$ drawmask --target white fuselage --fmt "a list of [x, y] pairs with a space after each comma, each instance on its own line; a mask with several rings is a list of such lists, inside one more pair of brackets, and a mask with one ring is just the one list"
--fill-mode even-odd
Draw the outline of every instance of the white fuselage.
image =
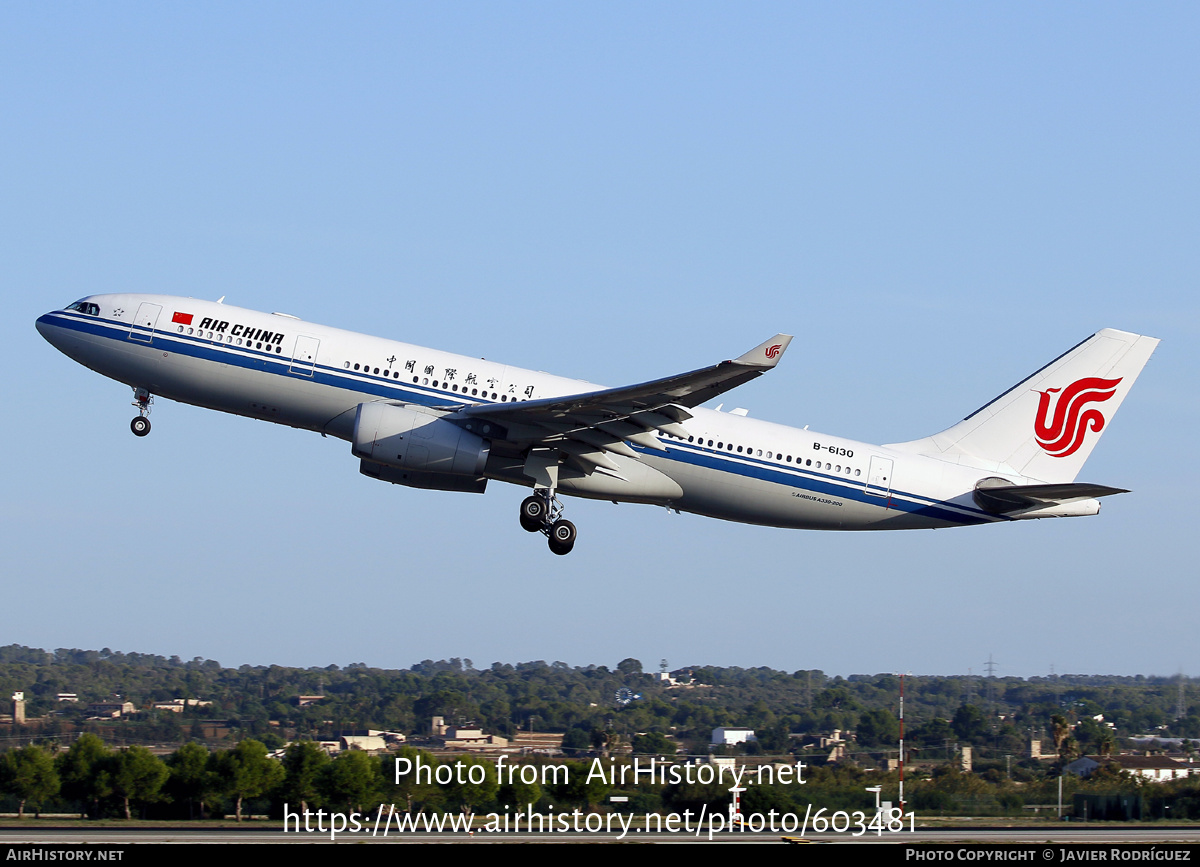
[[[531, 400], [597, 391], [598, 385], [315, 324], [281, 314], [268, 314], [190, 298], [133, 294], [90, 296], [84, 309], [49, 312], [37, 321], [38, 330], [64, 354], [108, 377], [176, 401], [352, 439], [357, 407], [365, 402], [385, 401], [436, 407]], [[978, 508], [971, 493], [985, 471], [975, 467], [697, 407], [685, 425], [688, 437], [657, 436], [666, 451], [638, 448], [640, 461], [674, 481], [683, 492], [664, 504], [676, 509], [729, 520], [781, 527], [823, 529], [896, 529], [956, 526], [1009, 520]], [[637, 502], [659, 501], [636, 490], [596, 493], [564, 483], [559, 492]], [[487, 477], [530, 486], [532, 481], [489, 462]]]

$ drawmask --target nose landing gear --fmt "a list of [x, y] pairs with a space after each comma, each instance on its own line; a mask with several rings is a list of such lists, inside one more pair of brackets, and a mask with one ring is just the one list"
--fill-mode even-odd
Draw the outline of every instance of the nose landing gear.
[[132, 420], [130, 424], [131, 430], [135, 436], [142, 437], [146, 436], [151, 430], [151, 424], [149, 418], [153, 397], [145, 388], [134, 388], [135, 399], [132, 405], [138, 409], [139, 415]]
[[520, 508], [520, 524], [527, 532], [541, 532], [547, 536], [550, 550], [557, 555], [565, 555], [573, 549], [577, 536], [577, 531], [573, 523], [560, 517], [564, 509], [551, 489], [536, 489], [534, 494], [523, 501]]

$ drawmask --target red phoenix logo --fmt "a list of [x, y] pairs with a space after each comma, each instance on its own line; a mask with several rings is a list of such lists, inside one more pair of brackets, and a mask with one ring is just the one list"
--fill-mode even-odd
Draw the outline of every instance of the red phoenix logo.
[[774, 344], [764, 351], [767, 358], [772, 359], [776, 358], [780, 354], [781, 344]]
[[[1052, 457], [1066, 457], [1077, 451], [1082, 444], [1086, 431], [1100, 432], [1105, 424], [1105, 417], [1099, 408], [1083, 409], [1087, 404], [1102, 402], [1111, 398], [1122, 378], [1108, 380], [1096, 377], [1089, 377], [1075, 381], [1064, 389], [1055, 388], [1040, 392], [1039, 405], [1034, 426], [1038, 444]], [[1048, 419], [1052, 394], [1057, 394], [1052, 419]]]

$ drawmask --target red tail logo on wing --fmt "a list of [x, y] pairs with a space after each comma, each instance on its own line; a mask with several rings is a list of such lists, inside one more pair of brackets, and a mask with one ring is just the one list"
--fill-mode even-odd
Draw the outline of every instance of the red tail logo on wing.
[[767, 358], [772, 359], [776, 358], [779, 354], [781, 348], [781, 344], [775, 344], [765, 350], [765, 354]]
[[[1040, 393], [1039, 404], [1034, 426], [1038, 444], [1052, 457], [1066, 457], [1078, 450], [1088, 429], [1098, 433], [1103, 429], [1106, 420], [1101, 410], [1094, 407], [1084, 409], [1087, 404], [1103, 402], [1111, 398], [1122, 378], [1108, 380], [1095, 377], [1089, 377], [1075, 381], [1064, 389], [1048, 389]], [[1049, 418], [1051, 407], [1051, 394], [1058, 394], [1053, 410], [1053, 418]]]

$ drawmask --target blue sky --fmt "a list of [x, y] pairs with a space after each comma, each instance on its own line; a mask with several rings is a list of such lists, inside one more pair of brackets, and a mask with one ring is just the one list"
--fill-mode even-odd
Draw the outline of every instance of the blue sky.
[[[628, 655], [656, 663], [819, 668], [831, 673], [978, 673], [991, 653], [999, 674], [1197, 672], [1195, 531], [1198, 357], [1200, 12], [1193, 4], [348, 4], [7, 4], [0, 9], [0, 282], [10, 424], [4, 427], [3, 596], [0, 643], [133, 650], [249, 664], [407, 666], [424, 658], [469, 657], [478, 665], [538, 659], [613, 665]], [[37, 336], [34, 318], [86, 294], [116, 290], [198, 296], [618, 386], [733, 357], [779, 330], [797, 335], [780, 368], [725, 397], [758, 417], [873, 442], [901, 441], [941, 430], [1098, 328], [1118, 327], [1164, 340], [1079, 479], [1133, 489], [1092, 518], [939, 532], [832, 534], [745, 527], [648, 507], [568, 501], [581, 541], [562, 559], [516, 526], [522, 490], [494, 483], [485, 497], [400, 489], [360, 477], [346, 443], [160, 400], [150, 438], [129, 435], [129, 390], [73, 364]]]

